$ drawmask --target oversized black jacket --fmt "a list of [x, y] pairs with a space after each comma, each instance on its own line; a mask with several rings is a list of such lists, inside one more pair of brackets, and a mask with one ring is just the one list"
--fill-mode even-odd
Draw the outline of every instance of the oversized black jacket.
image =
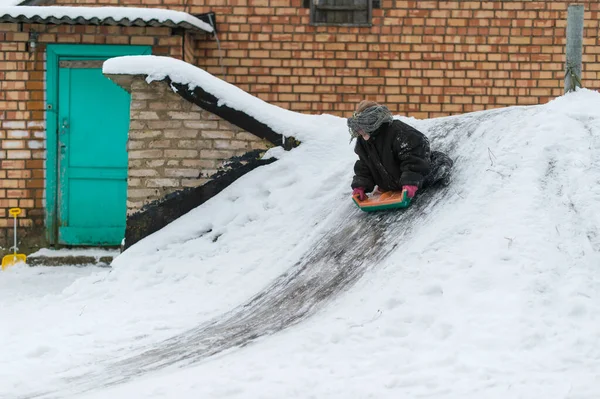
[[428, 138], [416, 129], [398, 120], [395, 120], [391, 123], [385, 123], [376, 131], [372, 134], [369, 140], [365, 141], [362, 137], [358, 137], [355, 147], [355, 153], [359, 156], [359, 160], [355, 163], [354, 169], [355, 175], [351, 184], [351, 188], [363, 187], [367, 193], [373, 191], [375, 184], [384, 191], [391, 190], [400, 190], [403, 185], [414, 185], [421, 187], [425, 176], [431, 171], [430, 158], [430, 146]]

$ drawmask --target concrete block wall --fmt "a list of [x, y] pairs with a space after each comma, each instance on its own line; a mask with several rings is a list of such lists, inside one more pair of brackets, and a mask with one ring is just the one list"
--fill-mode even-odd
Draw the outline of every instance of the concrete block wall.
[[143, 77], [138, 76], [110, 75], [109, 77], [131, 92], [130, 130], [128, 144], [129, 168], [127, 214], [134, 213], [150, 202], [158, 200], [175, 191], [190, 187], [195, 187], [210, 181], [212, 176], [220, 170], [227, 168], [227, 162], [233, 157], [240, 157], [253, 150], [266, 150], [270, 144], [213, 114], [206, 111], [180, 97], [164, 82], [153, 82], [148, 84]]

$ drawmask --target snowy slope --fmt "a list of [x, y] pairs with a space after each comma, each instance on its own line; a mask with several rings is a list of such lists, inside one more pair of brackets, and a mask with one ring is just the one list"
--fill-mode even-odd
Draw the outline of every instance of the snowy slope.
[[417, 226], [407, 226], [414, 234], [349, 292], [335, 300], [324, 312], [295, 328], [184, 371], [170, 371], [114, 389], [87, 396], [186, 398], [204, 397], [249, 398], [313, 397], [342, 398], [396, 398], [400, 397], [479, 398], [535, 397], [554, 398], [596, 398], [600, 393], [600, 346], [596, 343], [600, 332], [600, 287], [598, 222], [599, 184], [600, 94], [584, 91], [541, 106], [485, 112], [461, 117], [419, 122], [417, 126], [429, 132], [440, 146], [452, 140], [443, 133], [450, 130], [463, 137], [451, 153], [458, 159], [453, 195], [426, 214]]
[[[385, 227], [353, 207], [348, 198], [354, 158], [343, 118], [283, 114], [276, 123], [292, 125], [304, 143], [289, 153], [274, 152], [280, 159], [241, 178], [216, 197], [118, 256], [112, 270], [98, 270], [61, 291], [40, 295], [19, 295], [16, 286], [36, 277], [27, 270], [12, 269], [0, 276], [0, 288], [10, 300], [1, 302], [0, 397], [155, 398], [368, 398], [428, 397], [450, 398], [563, 397], [591, 398], [600, 395], [600, 346], [596, 345], [600, 327], [600, 298], [598, 216], [599, 195], [600, 93], [582, 89], [545, 105], [511, 108], [422, 121], [402, 118], [431, 136], [433, 148], [446, 150], [456, 161], [453, 183], [447, 192], [437, 193]], [[344, 273], [343, 263], [364, 273], [333, 295], [310, 294], [311, 317], [269, 336], [269, 331], [242, 348], [228, 348], [212, 357], [180, 358], [176, 346], [164, 352], [168, 338], [197, 336], [204, 346], [207, 329], [197, 329], [206, 322], [218, 324], [232, 315], [258, 330], [259, 312], [223, 314], [245, 303], [300, 265], [323, 262], [306, 277], [306, 287], [321, 284], [319, 271]], [[139, 377], [120, 385], [102, 388], [127, 370], [126, 365], [135, 366]], [[153, 370], [159, 359], [180, 359], [172, 366]], [[199, 353], [201, 345], [187, 339], [188, 353]], [[82, 376], [90, 376], [87, 394], [80, 394]], [[294, 310], [285, 306], [270, 311], [284, 315]], [[265, 104], [270, 118], [277, 118], [277, 110]], [[139, 362], [159, 352], [152, 364]], [[333, 251], [325, 251], [323, 243], [332, 244]]]
[[600, 287], [598, 221], [599, 180], [600, 94], [584, 91], [539, 107], [518, 108], [418, 123], [442, 144], [451, 139], [440, 137], [454, 125], [462, 131], [462, 139], [453, 152], [458, 161], [454, 184], [456, 193], [423, 217], [409, 241], [403, 243], [347, 294], [337, 299], [327, 310], [300, 326], [189, 370], [164, 372], [160, 378], [144, 378], [135, 383], [89, 396], [189, 398], [199, 397], [262, 398], [298, 397], [357, 398], [437, 397], [442, 398], [570, 397], [593, 398], [600, 394], [600, 346], [596, 343], [600, 332]]

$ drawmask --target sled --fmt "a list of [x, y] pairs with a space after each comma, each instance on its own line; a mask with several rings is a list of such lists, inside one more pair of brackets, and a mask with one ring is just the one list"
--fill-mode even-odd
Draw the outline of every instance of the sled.
[[400, 191], [376, 192], [368, 196], [368, 199], [362, 201], [358, 199], [358, 195], [353, 196], [352, 198], [356, 205], [362, 210], [366, 212], [371, 212], [385, 210], [404, 208], [408, 207], [410, 205], [411, 201], [406, 190]]

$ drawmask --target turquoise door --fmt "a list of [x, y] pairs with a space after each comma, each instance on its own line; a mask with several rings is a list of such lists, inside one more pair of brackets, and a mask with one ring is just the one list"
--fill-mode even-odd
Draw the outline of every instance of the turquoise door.
[[120, 244], [125, 234], [128, 161], [126, 146], [129, 126], [130, 94], [102, 74], [102, 62], [109, 56], [78, 55], [71, 45], [70, 55], [63, 55], [57, 58], [56, 101], [56, 159], [55, 228], [55, 243], [66, 245], [114, 246]]
[[80, 245], [118, 245], [124, 236], [126, 217], [127, 174], [128, 159], [126, 147], [129, 123], [129, 94], [104, 76], [100, 68], [80, 68], [79, 65], [93, 65], [93, 63], [62, 62], [59, 71], [59, 135], [58, 139], [59, 153], [59, 242], [63, 244]]

